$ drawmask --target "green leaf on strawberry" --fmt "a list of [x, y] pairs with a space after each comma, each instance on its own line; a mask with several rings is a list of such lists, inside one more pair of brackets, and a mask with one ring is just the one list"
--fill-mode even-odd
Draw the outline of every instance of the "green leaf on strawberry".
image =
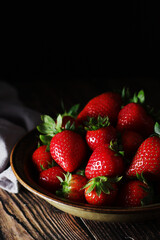
[[124, 152], [122, 148], [122, 145], [118, 144], [118, 141], [110, 141], [110, 143], [109, 148], [116, 153], [116, 156], [122, 156], [123, 157], [124, 156]]
[[57, 122], [54, 121], [54, 119], [47, 115], [41, 115], [42, 124], [41, 122], [41, 124], [37, 126], [37, 130], [41, 133], [39, 136], [40, 139], [43, 144], [43, 145], [47, 145], [47, 151], [49, 151], [50, 142], [53, 136], [59, 132], [60, 131], [61, 131], [60, 125], [61, 126], [62, 119], [61, 115], [58, 115], [57, 120]]
[[118, 192], [118, 186], [117, 181], [120, 181], [122, 177], [118, 177], [114, 179], [113, 178], [109, 178], [105, 176], [99, 176], [89, 180], [87, 184], [82, 188], [85, 189], [85, 196], [86, 200], [89, 204], [102, 206], [103, 205], [107, 206], [108, 204], [109, 206], [113, 205], [116, 199]]
[[140, 173], [142, 174], [136, 173], [136, 175], [137, 179], [142, 182], [146, 184], [148, 184], [145, 178], [144, 177], [143, 172]]
[[39, 137], [41, 141], [43, 144], [44, 145], [46, 145], [47, 146], [46, 151], [49, 151], [50, 142], [52, 138], [51, 136], [41, 135], [39, 135]]
[[110, 124], [108, 116], [104, 117], [101, 117], [99, 114], [97, 118], [93, 117], [88, 117], [86, 122], [84, 123], [85, 125], [85, 130], [89, 131], [96, 130], [97, 130], [104, 127], [108, 127]]
[[61, 184], [61, 189], [57, 191], [56, 192], [57, 195], [61, 197], [63, 197], [72, 201], [80, 202], [84, 202], [85, 200], [84, 191], [83, 186], [86, 185], [87, 181], [87, 178], [84, 176], [76, 174], [72, 174], [68, 172], [65, 174], [64, 175], [64, 179], [61, 177], [57, 176]]
[[154, 126], [154, 131], [159, 137], [160, 135], [160, 125], [157, 121]]
[[45, 123], [41, 123], [41, 125], [37, 126], [37, 128], [40, 133], [45, 134], [52, 137], [52, 135], [53, 137], [56, 131], [55, 126], [53, 124]]
[[138, 185], [147, 193], [145, 197], [141, 199], [141, 204], [142, 206], [147, 205], [152, 202], [153, 202], [154, 194], [153, 188], [152, 185], [147, 182], [143, 174], [143, 172], [140, 174], [136, 173], [137, 179], [145, 185]]
[[40, 139], [43, 144], [43, 145], [47, 145], [47, 151], [49, 150], [50, 142], [52, 138], [53, 137], [58, 133], [62, 132], [64, 130], [70, 130], [74, 131], [75, 129], [75, 122], [71, 122], [70, 119], [64, 120], [64, 115], [63, 117], [60, 113], [55, 120], [51, 117], [47, 115], [41, 115], [42, 124], [41, 122], [41, 124], [37, 126], [37, 130], [41, 133], [39, 136]]
[[54, 122], [53, 118], [48, 115], [41, 115], [41, 120], [45, 123], [51, 124], [55, 124], [55, 120]]
[[67, 115], [74, 117], [74, 118], [77, 117], [78, 112], [80, 104], [75, 104], [77, 105], [73, 105], [67, 113]]
[[62, 116], [70, 116], [74, 118], [76, 118], [77, 117], [80, 104], [76, 104], [74, 105], [67, 111], [65, 108], [63, 100], [61, 102], [61, 106], [64, 113], [63, 112]]
[[85, 176], [85, 169], [78, 169], [76, 172], [76, 174], [80, 175]]
[[89, 180], [87, 184], [82, 188], [85, 188], [83, 189], [88, 188], [86, 192], [87, 194], [92, 192], [94, 189], [95, 187], [97, 195], [100, 196], [101, 192], [104, 192], [106, 194], [110, 194], [110, 190], [113, 190], [114, 189], [111, 183], [117, 182], [121, 180], [123, 178], [121, 177], [113, 178], [109, 178], [105, 176], [100, 176], [93, 178]]
[[141, 90], [139, 91], [137, 96], [140, 103], [143, 104], [145, 101], [145, 95], [143, 90]]
[[68, 121], [65, 125], [65, 130], [70, 130], [74, 131], [76, 129], [75, 124], [75, 122], [71, 123], [71, 121]]
[[144, 104], [145, 100], [145, 95], [144, 90], [140, 90], [138, 93], [134, 93], [133, 97], [130, 99], [130, 103], [131, 102], [137, 103]]

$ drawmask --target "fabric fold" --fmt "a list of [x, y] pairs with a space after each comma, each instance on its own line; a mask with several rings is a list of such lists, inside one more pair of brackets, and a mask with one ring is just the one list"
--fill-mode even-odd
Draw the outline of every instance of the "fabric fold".
[[35, 128], [40, 122], [40, 113], [37, 112], [24, 106], [18, 98], [18, 93], [16, 89], [12, 86], [4, 82], [0, 81], [0, 188], [13, 193], [18, 193], [19, 189], [19, 185], [17, 180], [10, 166], [10, 154], [12, 149], [17, 142], [23, 136], [29, 131]]

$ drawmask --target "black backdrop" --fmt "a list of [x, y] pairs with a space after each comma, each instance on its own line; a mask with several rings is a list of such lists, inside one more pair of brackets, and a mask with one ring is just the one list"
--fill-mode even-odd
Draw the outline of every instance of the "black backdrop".
[[[7, 81], [19, 87], [23, 92], [26, 85], [32, 89], [33, 85], [40, 89], [44, 87], [53, 88], [55, 92], [65, 86], [66, 91], [72, 84], [87, 85], [95, 86], [97, 93], [104, 91], [104, 89], [121, 87], [127, 85], [136, 90], [142, 88], [146, 89], [151, 99], [159, 106], [157, 102], [158, 98], [160, 83], [159, 42], [159, 18], [158, 7], [155, 3], [147, 2], [139, 3], [138, 1], [134, 1], [128, 5], [120, 3], [118, 7], [116, 3], [111, 12], [109, 8], [104, 8], [98, 11], [93, 11], [91, 16], [82, 12], [74, 12], [74, 17], [69, 14], [61, 15], [49, 25], [43, 23], [43, 18], [40, 22], [39, 18], [34, 22], [29, 23], [27, 18], [26, 23], [21, 25], [15, 25], [10, 22], [10, 29], [6, 28], [6, 33], [1, 35], [0, 58], [0, 79]], [[81, 92], [84, 89], [80, 87]], [[88, 15], [88, 20], [85, 16]]]

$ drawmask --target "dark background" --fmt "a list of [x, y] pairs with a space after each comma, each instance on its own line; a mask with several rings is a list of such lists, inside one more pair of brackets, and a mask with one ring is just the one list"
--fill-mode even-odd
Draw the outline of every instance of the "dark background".
[[[91, 15], [86, 12], [81, 12], [74, 11], [73, 15], [61, 13], [58, 17], [52, 20], [51, 25], [43, 22], [44, 18], [37, 18], [36, 21], [29, 23], [28, 20], [20, 25], [15, 24], [11, 21], [6, 34], [2, 34], [0, 51], [0, 79], [7, 81], [18, 88], [21, 99], [29, 106], [44, 112], [47, 104], [49, 113], [52, 111], [52, 104], [59, 106], [60, 99], [63, 98], [67, 106], [80, 102], [83, 104], [93, 96], [102, 92], [113, 89], [121, 88], [125, 85], [130, 87], [133, 91], [137, 91], [143, 88], [146, 92], [148, 101], [159, 107], [160, 72], [159, 51], [159, 19], [158, 6], [154, 3], [147, 2], [141, 3], [135, 1], [128, 5], [116, 5], [111, 9], [107, 7], [95, 10], [90, 9]], [[37, 105], [40, 100], [41, 108]]]

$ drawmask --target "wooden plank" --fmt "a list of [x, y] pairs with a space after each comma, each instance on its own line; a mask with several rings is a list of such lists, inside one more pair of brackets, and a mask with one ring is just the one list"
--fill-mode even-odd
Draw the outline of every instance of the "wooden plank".
[[151, 221], [136, 223], [107, 223], [103, 222], [93, 221], [82, 219], [83, 222], [88, 229], [95, 238], [97, 240], [105, 239], [110, 240], [126, 240], [124, 239], [133, 240], [155, 240], [160, 239], [160, 230], [159, 226], [160, 222], [159, 220], [155, 220]]
[[76, 218], [68, 214], [62, 212], [54, 208], [50, 204], [36, 196], [24, 189], [22, 189], [19, 194], [10, 194], [0, 189], [0, 227], [3, 239], [18, 239], [22, 240], [38, 239], [38, 240], [45, 239], [57, 239], [69, 239], [78, 240], [93, 239], [83, 228], [83, 226], [80, 226]]

